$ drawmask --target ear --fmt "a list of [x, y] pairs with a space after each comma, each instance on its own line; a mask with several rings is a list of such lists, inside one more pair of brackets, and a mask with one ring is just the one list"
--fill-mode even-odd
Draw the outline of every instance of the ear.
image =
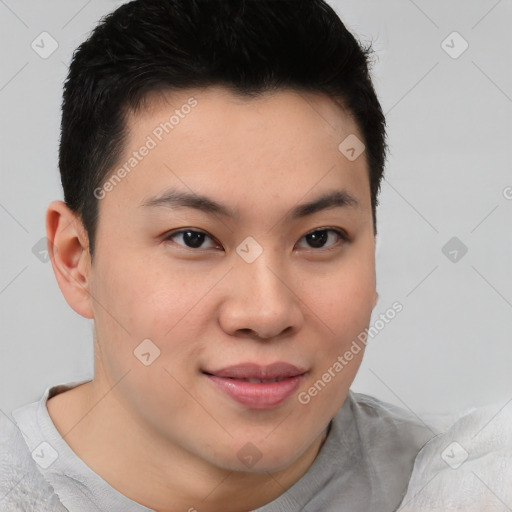
[[89, 250], [89, 242], [87, 233], [79, 217], [67, 207], [63, 201], [54, 201], [47, 207], [46, 220], [46, 230], [48, 242], [48, 251], [53, 269], [60, 289], [68, 303], [75, 312], [87, 318], [93, 318], [93, 313], [91, 297], [89, 291], [89, 277], [91, 266]]
[[372, 308], [373, 310], [376, 306], [378, 301], [379, 296], [377, 291], [375, 291], [373, 302], [373, 306]]

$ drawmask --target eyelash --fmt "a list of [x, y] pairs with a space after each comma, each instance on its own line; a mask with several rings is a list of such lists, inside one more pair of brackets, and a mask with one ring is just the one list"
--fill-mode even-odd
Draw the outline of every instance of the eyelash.
[[[334, 232], [339, 237], [340, 241], [325, 248], [309, 248], [310, 251], [316, 252], [330, 250], [349, 241], [349, 237], [344, 231], [337, 228], [329, 227], [323, 227], [321, 228], [317, 228], [303, 235], [300, 240], [311, 234], [319, 232]], [[207, 237], [221, 245], [210, 235], [204, 231], [196, 229], [186, 228], [188, 229], [181, 229], [170, 233], [165, 236], [164, 241], [165, 242], [177, 243], [171, 240], [178, 235], [188, 232], [204, 234]], [[176, 244], [184, 249], [194, 252], [198, 252], [210, 250], [211, 248], [204, 249], [187, 247], [186, 245]]]

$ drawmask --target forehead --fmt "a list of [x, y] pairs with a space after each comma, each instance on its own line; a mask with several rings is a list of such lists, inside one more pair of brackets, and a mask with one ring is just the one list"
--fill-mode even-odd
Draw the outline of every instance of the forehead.
[[[366, 158], [364, 152], [355, 160], [348, 159], [339, 149], [340, 143], [350, 137], [363, 138], [351, 113], [325, 95], [287, 90], [279, 90], [254, 98], [237, 95], [222, 87], [210, 87], [202, 89], [191, 89], [175, 92], [161, 92], [148, 95], [138, 110], [127, 115], [127, 136], [124, 155], [116, 168], [130, 161], [135, 164], [125, 175], [124, 181], [132, 185], [116, 191], [112, 196], [125, 194], [125, 199], [141, 203], [171, 187], [194, 193], [216, 197], [236, 209], [243, 204], [264, 200], [279, 199], [297, 203], [301, 197], [334, 189], [346, 188], [365, 207], [370, 208], [369, 185]], [[145, 154], [134, 157], [134, 152]]]
[[[315, 130], [333, 135], [335, 142], [341, 135], [356, 134], [363, 139], [352, 112], [344, 106], [343, 102], [317, 92], [300, 91], [286, 88], [264, 92], [254, 96], [240, 94], [221, 86], [204, 87], [179, 91], [152, 91], [144, 97], [137, 111], [129, 113], [127, 121], [129, 132], [134, 135], [142, 129], [147, 130], [146, 122], [161, 118], [165, 124], [175, 113], [175, 117], [171, 122], [174, 129], [181, 125], [179, 132], [184, 134], [193, 130], [197, 136], [204, 134], [212, 136], [235, 135], [238, 128], [270, 128], [281, 129], [281, 136], [284, 128], [291, 136]], [[188, 117], [193, 119], [185, 123], [181, 123]], [[187, 129], [192, 124], [193, 128]]]

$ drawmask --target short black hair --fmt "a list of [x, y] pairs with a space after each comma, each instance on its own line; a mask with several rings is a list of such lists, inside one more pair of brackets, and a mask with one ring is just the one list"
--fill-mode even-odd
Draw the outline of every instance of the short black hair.
[[385, 118], [373, 87], [369, 70], [371, 42], [365, 47], [349, 32], [333, 9], [323, 0], [134, 0], [123, 5], [100, 20], [86, 41], [75, 50], [64, 87], [59, 155], [59, 166], [65, 202], [70, 209], [79, 215], [89, 236], [89, 250], [92, 257], [98, 217], [98, 199], [93, 192], [108, 179], [121, 155], [127, 132], [126, 113], [137, 111], [149, 93], [160, 90], [174, 91], [220, 85], [239, 95], [253, 97], [279, 89], [324, 93], [351, 112], [363, 136], [368, 167], [374, 229], [376, 234], [376, 207], [386, 156]]

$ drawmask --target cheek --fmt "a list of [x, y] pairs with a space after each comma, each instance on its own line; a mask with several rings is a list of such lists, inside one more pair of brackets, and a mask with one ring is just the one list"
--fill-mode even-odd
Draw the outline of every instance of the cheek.
[[116, 320], [114, 330], [118, 330], [122, 326], [134, 337], [148, 337], [164, 329], [168, 330], [193, 298], [194, 292], [197, 288], [189, 279], [185, 279], [183, 272], [168, 269], [165, 273], [165, 266], [160, 262], [150, 260], [146, 257], [133, 255], [118, 262], [107, 261], [95, 270], [95, 279], [93, 292], [97, 302], [96, 307], [97, 317], [111, 316], [110, 320]]
[[350, 343], [353, 338], [368, 326], [374, 305], [375, 291], [375, 271], [372, 253], [359, 254], [341, 261], [339, 265], [318, 279], [304, 282], [302, 291], [305, 301], [312, 313], [323, 326], [328, 337], [336, 345]]
[[312, 287], [304, 292], [309, 300], [308, 305], [312, 312], [312, 319], [322, 331], [318, 336], [318, 345], [322, 349], [315, 352], [314, 370], [311, 376], [304, 384], [298, 397], [298, 402], [313, 410], [318, 417], [328, 418], [333, 416], [343, 403], [360, 366], [366, 346], [357, 338], [368, 327], [373, 309], [375, 292], [375, 274], [371, 255], [367, 258], [355, 258], [322, 280], [322, 286]]
[[[201, 339], [210, 315], [204, 313], [204, 306], [209, 303], [204, 298], [208, 291], [218, 279], [213, 276], [206, 276], [199, 272], [186, 272], [182, 269], [170, 268], [160, 262], [148, 262], [146, 257], [145, 265], [126, 262], [98, 274], [98, 298], [102, 305], [97, 307], [95, 313], [95, 322], [99, 337], [105, 366], [110, 374], [118, 377], [131, 368], [130, 380], [142, 378], [144, 389], [162, 389], [162, 381], [157, 385], [158, 379], [169, 380], [169, 375], [162, 370], [167, 369], [183, 383], [189, 385], [191, 362], [199, 360], [202, 348], [196, 341]], [[149, 367], [144, 367], [133, 353], [147, 345], [159, 355]], [[140, 345], [146, 339], [152, 340], [150, 344]], [[157, 377], [153, 369], [160, 369]], [[144, 257], [137, 260], [144, 261]]]

